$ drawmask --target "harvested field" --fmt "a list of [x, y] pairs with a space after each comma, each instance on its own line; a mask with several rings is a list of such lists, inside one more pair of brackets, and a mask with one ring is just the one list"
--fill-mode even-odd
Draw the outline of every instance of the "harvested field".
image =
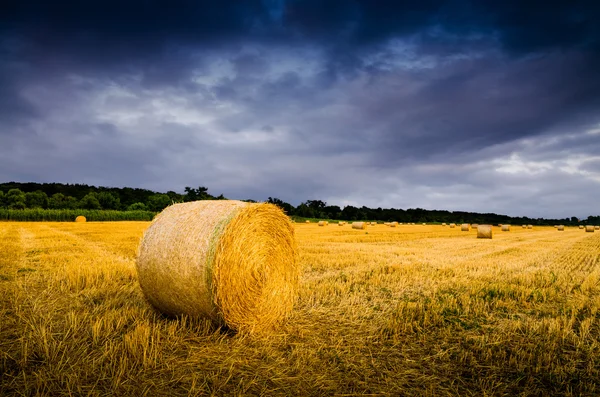
[[319, 227], [315, 222], [294, 224], [302, 270], [298, 298], [290, 319], [269, 335], [247, 335], [216, 328], [210, 321], [196, 318], [168, 318], [155, 312], [144, 298], [137, 280], [135, 257], [139, 241], [149, 222], [90, 223], [24, 223], [0, 222], [0, 395], [436, 395], [599, 395], [600, 374], [600, 233], [583, 233], [577, 228], [567, 228], [559, 234], [553, 227], [515, 228], [509, 233], [499, 233], [500, 228], [494, 227], [494, 239], [477, 239], [477, 229], [464, 232], [439, 225], [370, 228], [368, 232], [346, 228]]

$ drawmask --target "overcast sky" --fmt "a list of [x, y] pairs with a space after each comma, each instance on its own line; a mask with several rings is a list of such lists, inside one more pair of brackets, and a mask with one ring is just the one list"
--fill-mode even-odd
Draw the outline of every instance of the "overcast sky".
[[565, 1], [563, 6], [551, 8], [541, 1], [408, 1], [374, 0], [115, 1], [40, 1], [10, 0], [0, 5], [0, 181], [84, 183], [96, 185], [182, 191], [185, 186], [207, 186], [210, 192], [231, 198], [263, 200], [272, 195], [295, 205], [308, 199], [320, 199], [334, 205], [459, 210], [548, 217], [600, 215], [600, 3], [596, 1]]

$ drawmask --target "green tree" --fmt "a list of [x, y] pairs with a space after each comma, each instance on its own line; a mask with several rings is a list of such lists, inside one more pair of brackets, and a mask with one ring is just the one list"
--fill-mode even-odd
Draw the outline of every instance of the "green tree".
[[200, 186], [200, 187], [196, 189], [189, 187], [185, 187], [185, 192], [184, 201], [189, 202], [189, 201], [206, 200], [213, 199], [215, 198], [211, 195], [207, 193], [208, 188]]
[[5, 201], [5, 195], [3, 191], [1, 189], [0, 191], [0, 208], [4, 208], [6, 206]]
[[40, 190], [38, 190], [33, 192], [29, 192], [25, 194], [26, 198], [26, 204], [27, 208], [39, 208], [46, 209], [48, 208], [49, 200], [47, 194]]
[[169, 205], [171, 204], [171, 200], [169, 196], [165, 194], [154, 194], [148, 198], [147, 207], [152, 211], [158, 212], [161, 211]]
[[55, 193], [50, 197], [48, 207], [52, 209], [75, 209], [77, 206], [77, 201], [74, 197], [70, 196], [66, 196], [61, 193]]
[[292, 215], [295, 213], [293, 212], [294, 208], [292, 205], [277, 198], [268, 197], [268, 198], [267, 202], [276, 205], [286, 212], [288, 215]]
[[7, 207], [11, 209], [26, 209], [26, 196], [24, 192], [19, 189], [10, 189], [7, 194], [5, 198], [5, 202]]
[[139, 211], [137, 210], [146, 211], [147, 209], [147, 208], [145, 204], [140, 202], [136, 202], [136, 203], [130, 205], [127, 209], [129, 211]]
[[90, 192], [81, 199], [79, 203], [79, 207], [83, 209], [97, 210], [102, 208], [96, 194], [92, 192]]
[[99, 202], [102, 209], [109, 210], [115, 210], [119, 209], [120, 205], [120, 199], [113, 194], [109, 192], [101, 192], [97, 194], [97, 198]]

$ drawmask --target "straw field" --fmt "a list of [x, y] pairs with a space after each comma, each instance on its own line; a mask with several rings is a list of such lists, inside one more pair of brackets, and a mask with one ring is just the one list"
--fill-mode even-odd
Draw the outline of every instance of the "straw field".
[[477, 229], [466, 232], [437, 225], [353, 229], [351, 225], [331, 228], [302, 223], [294, 224], [301, 270], [298, 298], [289, 320], [269, 334], [254, 335], [218, 329], [209, 321], [195, 318], [167, 318], [155, 312], [144, 298], [137, 279], [135, 260], [138, 243], [149, 222], [88, 223], [50, 223], [0, 222], [0, 395], [184, 396], [193, 395], [429, 395], [433, 396], [536, 395], [600, 395], [600, 233], [588, 233], [572, 226], [559, 233], [552, 227], [516, 228], [505, 234], [495, 225], [493, 239], [477, 239]]

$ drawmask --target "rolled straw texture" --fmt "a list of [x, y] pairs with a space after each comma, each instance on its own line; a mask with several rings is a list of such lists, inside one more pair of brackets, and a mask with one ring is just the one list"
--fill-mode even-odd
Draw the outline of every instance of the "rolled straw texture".
[[324, 226], [328, 225], [328, 222], [324, 221], [319, 221], [318, 224], [318, 226]]
[[558, 231], [564, 231], [564, 225], [558, 225], [557, 228]]
[[527, 229], [533, 229], [533, 225], [529, 224], [528, 226], [527, 224]]
[[586, 228], [586, 232], [592, 232], [593, 234], [594, 230], [594, 226], [587, 225]]
[[501, 228], [502, 231], [510, 231], [510, 225], [502, 225]]
[[595, 226], [595, 230], [600, 230], [600, 226]]
[[456, 225], [454, 223], [450, 223], [449, 226], [451, 228], [455, 228]]
[[365, 222], [353, 222], [352, 224], [352, 228], [355, 229], [366, 229], [367, 225], [367, 223]]
[[470, 229], [470, 225], [465, 223], [461, 225], [461, 231], [469, 231]]
[[293, 226], [286, 215], [275, 205], [263, 203], [257, 204], [231, 200], [211, 201], [207, 200], [172, 205], [157, 216], [146, 231], [139, 246], [136, 264], [140, 286], [148, 301], [161, 312], [170, 315], [185, 315], [208, 318], [219, 324], [225, 324], [232, 329], [252, 332], [271, 328], [283, 319], [291, 310], [298, 290], [299, 270]]
[[579, 229], [584, 229], [584, 226], [583, 225], [579, 225]]
[[488, 239], [492, 239], [492, 226], [490, 225], [478, 225], [477, 232], [477, 238]]
[[87, 220], [85, 216], [84, 216], [81, 215], [76, 217], [75, 222], [86, 222]]

